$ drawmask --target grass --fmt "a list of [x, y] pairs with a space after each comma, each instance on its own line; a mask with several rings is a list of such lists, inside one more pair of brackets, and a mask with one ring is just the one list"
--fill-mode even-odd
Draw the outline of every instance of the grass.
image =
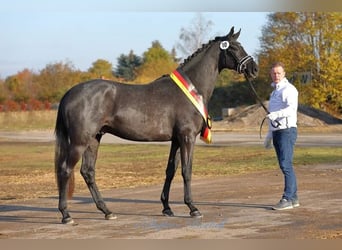
[[42, 111], [36, 111], [14, 112], [0, 112], [0, 126], [1, 130], [11, 131], [30, 130], [42, 130], [53, 129], [55, 125], [56, 118], [57, 112], [56, 110], [46, 110]]
[[[54, 143], [46, 143], [0, 142], [0, 200], [21, 199], [26, 199], [44, 196], [57, 195], [54, 171]], [[165, 177], [165, 170], [170, 146], [162, 145], [122, 145], [102, 144], [99, 151], [98, 161], [96, 167], [96, 179], [100, 189], [108, 189], [157, 184], [162, 185]], [[193, 178], [224, 176], [273, 169], [278, 170], [274, 150], [265, 150], [259, 146], [226, 147], [206, 146], [196, 146], [193, 162]], [[43, 130], [53, 130], [56, 117], [56, 110], [48, 111], [4, 112], [0, 113], [0, 129], [4, 131]], [[314, 148], [296, 147], [294, 164], [299, 167], [303, 165], [309, 165], [325, 163], [341, 163], [342, 148]], [[86, 191], [86, 186], [79, 172], [80, 162], [76, 167], [76, 191]], [[175, 181], [181, 181], [180, 171], [178, 170]]]
[[[54, 172], [54, 143], [49, 143], [0, 142], [0, 167], [1, 171], [0, 182], [0, 200], [27, 199], [44, 196], [57, 195]], [[101, 144], [99, 151], [96, 176], [98, 185], [101, 190], [108, 189], [140, 186], [158, 184], [162, 186], [165, 176], [165, 170], [170, 146], [152, 144], [147, 146], [139, 144], [125, 145]], [[255, 146], [228, 147], [206, 146], [196, 146], [194, 155], [193, 168], [193, 178], [225, 176], [241, 174], [271, 169], [278, 170], [274, 150], [265, 150], [261, 147]], [[297, 147], [295, 154], [295, 162], [296, 168], [305, 165], [341, 163], [342, 147], [329, 148]], [[86, 186], [79, 173], [80, 163], [76, 167], [76, 192], [86, 191]], [[178, 170], [175, 181], [181, 181], [180, 171]]]
[[[0, 112], [0, 129], [4, 131], [11, 131], [34, 130], [54, 130], [57, 113], [57, 110], [44, 110], [42, 111], [33, 111], [11, 112]], [[342, 133], [342, 125], [328, 125], [330, 126], [306, 127], [298, 127], [299, 133], [323, 133], [321, 132], [330, 133]], [[259, 126], [246, 127], [236, 126], [231, 127], [221, 122], [213, 122], [213, 131], [225, 131], [225, 130], [241, 132], [248, 132], [259, 133]], [[260, 117], [260, 122], [262, 119]]]

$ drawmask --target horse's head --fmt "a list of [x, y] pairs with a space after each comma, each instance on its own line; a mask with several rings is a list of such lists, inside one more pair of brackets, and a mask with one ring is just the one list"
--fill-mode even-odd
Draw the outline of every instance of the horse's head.
[[228, 35], [221, 37], [216, 38], [220, 43], [220, 48], [221, 52], [220, 52], [218, 69], [220, 71], [225, 68], [232, 69], [236, 70], [239, 73], [243, 73], [247, 79], [256, 78], [258, 71], [258, 67], [251, 56], [249, 56], [241, 45], [237, 40], [240, 34], [240, 31], [234, 34], [234, 27], [232, 27]]

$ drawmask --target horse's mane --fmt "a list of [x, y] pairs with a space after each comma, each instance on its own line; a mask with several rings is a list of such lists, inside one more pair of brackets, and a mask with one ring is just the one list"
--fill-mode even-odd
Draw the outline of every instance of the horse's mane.
[[196, 56], [200, 53], [208, 48], [212, 43], [217, 41], [221, 39], [223, 37], [218, 37], [219, 36], [215, 37], [215, 38], [211, 40], [210, 39], [208, 43], [204, 44], [191, 55], [189, 56], [185, 59], [183, 61], [179, 66], [181, 67], [183, 66], [190, 61], [191, 61], [192, 58]]
[[[180, 63], [178, 67], [182, 67], [188, 63], [194, 57], [200, 53], [208, 48], [212, 43], [217, 41], [221, 39], [221, 37], [215, 37], [215, 38], [211, 40], [210, 39], [208, 43], [204, 44], [202, 44], [202, 46], [196, 50], [193, 54], [189, 56], [185, 59], [184, 59], [182, 63]], [[165, 77], [169, 77], [169, 74], [165, 74], [163, 75], [157, 79]]]

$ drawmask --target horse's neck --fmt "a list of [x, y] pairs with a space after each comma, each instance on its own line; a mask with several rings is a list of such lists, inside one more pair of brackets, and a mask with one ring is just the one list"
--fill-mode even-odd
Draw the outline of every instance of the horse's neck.
[[191, 80], [195, 86], [197, 90], [202, 96], [206, 104], [208, 103], [214, 89], [216, 80], [219, 73], [217, 65], [219, 60], [214, 57], [202, 55], [201, 60], [196, 60], [186, 67], [185, 70], [186, 73]]

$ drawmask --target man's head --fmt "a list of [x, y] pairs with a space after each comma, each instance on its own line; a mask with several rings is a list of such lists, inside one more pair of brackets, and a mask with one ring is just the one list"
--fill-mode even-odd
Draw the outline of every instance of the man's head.
[[273, 82], [277, 84], [278, 83], [285, 77], [285, 72], [284, 65], [280, 62], [276, 62], [278, 63], [273, 64], [270, 73], [271, 77]]

